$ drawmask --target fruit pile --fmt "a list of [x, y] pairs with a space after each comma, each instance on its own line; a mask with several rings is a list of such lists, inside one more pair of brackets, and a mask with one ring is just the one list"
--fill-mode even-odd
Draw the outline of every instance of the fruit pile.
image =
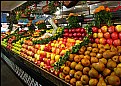
[[93, 38], [95, 38], [95, 41], [98, 45], [99, 43], [103, 44], [107, 44], [116, 46], [120, 46], [121, 44], [121, 25], [117, 25], [116, 27], [114, 26], [106, 27], [108, 26], [103, 26], [99, 29], [95, 27], [92, 27], [93, 34]]
[[20, 54], [20, 51], [22, 47], [22, 44], [21, 44], [25, 39], [26, 38], [21, 38], [20, 40], [15, 43], [12, 43], [13, 46], [11, 50], [18, 54]]
[[4, 45], [2, 46], [7, 47], [7, 41], [6, 43], [7, 39], [3, 39], [3, 41], [1, 41], [1, 45]]
[[63, 37], [66, 38], [74, 38], [76, 40], [83, 40], [83, 39], [87, 34], [86, 35], [86, 30], [83, 28], [74, 28], [72, 29], [64, 29], [64, 32]]
[[121, 82], [121, 46], [118, 46], [116, 47], [112, 45], [106, 44], [107, 45], [93, 43], [93, 44], [90, 43], [86, 46], [81, 47], [78, 53], [79, 54], [70, 54], [70, 55], [64, 66], [61, 69], [60, 67], [61, 72], [59, 76], [60, 78], [73, 85], [74, 86], [82, 86], [86, 85], [93, 86], [105, 86], [109, 85], [116, 86], [120, 86]]
[[72, 46], [75, 46], [73, 45], [78, 44], [82, 41], [78, 40], [77, 40], [69, 38], [67, 39], [68, 38], [63, 39], [65, 38], [58, 38], [58, 40], [51, 41], [47, 44], [42, 45], [38, 44], [34, 45], [33, 46], [32, 41], [28, 40], [25, 40], [23, 45], [22, 43], [21, 54], [22, 56], [30, 60], [31, 61], [32, 61], [38, 65], [40, 65], [41, 62], [43, 62], [47, 63], [43, 60], [51, 60], [49, 61], [53, 60], [55, 62], [57, 62], [60, 58], [60, 56], [62, 56], [67, 52], [65, 51], [70, 51], [68, 50], [72, 48]]
[[12, 48], [12, 41], [16, 40], [16, 38], [17, 37], [13, 36], [12, 37], [8, 39], [7, 43], [7, 47], [5, 47], [11, 50]]

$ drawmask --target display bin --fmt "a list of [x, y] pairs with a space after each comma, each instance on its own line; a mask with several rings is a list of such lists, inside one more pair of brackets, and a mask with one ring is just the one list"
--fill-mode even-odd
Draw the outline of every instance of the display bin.
[[[13, 51], [10, 50], [5, 48], [5, 47], [1, 46], [1, 54], [5, 55], [6, 58], [4, 58], [4, 56], [1, 56], [2, 59], [4, 60], [7, 61], [6, 63], [9, 62], [6, 59], [9, 59], [10, 61], [9, 61], [10, 62], [11, 61], [14, 65], [12, 65], [12, 66], [8, 64], [8, 66], [11, 66], [12, 67], [12, 69], [15, 69], [13, 70], [14, 71], [14, 73], [18, 73], [15, 70], [17, 70], [17, 67], [12, 67], [12, 66], [15, 66], [15, 65], [18, 66], [18, 69], [20, 68], [22, 70], [24, 71], [24, 73], [26, 73], [26, 75], [28, 75], [28, 77], [30, 76], [32, 80], [33, 79], [34, 81], [33, 81], [34, 83], [33, 83], [34, 85], [33, 86], [41, 86], [42, 85], [42, 86], [72, 86], [68, 83], [61, 79], [60, 78], [43, 69], [33, 63], [32, 62], [26, 59], [24, 57], [22, 57], [16, 53], [15, 53]], [[20, 73], [19, 76], [18, 76], [23, 82], [26, 83], [26, 85], [30, 85], [31, 84], [26, 82], [27, 80], [25, 81], [25, 79], [23, 79], [23, 77], [21, 77]], [[19, 70], [18, 71], [19, 72]], [[26, 79], [28, 79], [26, 78]], [[18, 74], [17, 74], [18, 75]], [[20, 77], [19, 76], [20, 76]], [[38, 83], [38, 84], [37, 84]]]

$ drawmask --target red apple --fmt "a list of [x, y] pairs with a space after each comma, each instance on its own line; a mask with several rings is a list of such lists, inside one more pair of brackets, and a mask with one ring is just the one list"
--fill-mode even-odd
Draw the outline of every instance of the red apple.
[[83, 40], [83, 38], [81, 37], [79, 37], [79, 40]]
[[99, 44], [100, 43], [99, 40], [101, 39], [97, 38], [95, 39], [95, 43]]
[[97, 33], [98, 32], [98, 28], [96, 27], [92, 27], [92, 29], [93, 33]]
[[68, 29], [64, 29], [64, 33], [66, 33], [70, 31]]
[[78, 38], [76, 37], [73, 39], [78, 40]]
[[50, 66], [50, 59], [47, 59], [47, 66]]
[[119, 38], [121, 41], [121, 31], [119, 34]]
[[98, 33], [102, 32], [101, 29], [98, 29]]
[[73, 32], [71, 31], [73, 30], [69, 29], [69, 33]]
[[81, 32], [81, 28], [77, 28], [76, 30], [77, 34], [79, 32]]
[[72, 33], [76, 32], [76, 31], [73, 27], [72, 32]]
[[98, 38], [103, 38], [103, 33], [101, 32], [99, 33], [98, 34]]
[[74, 33], [73, 36], [76, 37], [77, 35], [77, 33]]
[[37, 60], [37, 65], [39, 66], [41, 62], [42, 61]]
[[111, 38], [110, 37], [110, 33], [109, 32], [105, 32], [107, 33], [104, 33], [104, 37], [107, 39]]
[[118, 39], [118, 33], [117, 32], [113, 32], [111, 35], [112, 39], [114, 40]]
[[45, 57], [41, 56], [40, 57], [40, 61], [43, 62], [43, 58]]
[[81, 33], [77, 33], [77, 36], [80, 37], [81, 35]]
[[101, 30], [103, 33], [107, 32], [107, 28], [108, 30], [107, 26], [103, 26], [102, 25]]
[[69, 33], [65, 33], [65, 37], [68, 37], [69, 35]]
[[83, 28], [81, 28], [81, 33], [85, 33], [85, 29]]
[[104, 38], [100, 38], [100, 44], [106, 44], [106, 39]]
[[90, 38], [91, 43], [94, 43], [94, 38]]
[[107, 44], [112, 45], [113, 41], [110, 37], [108, 40], [107, 38]]
[[113, 45], [116, 46], [120, 46], [121, 44], [121, 43], [120, 39], [117, 39], [113, 41]]
[[82, 37], [85, 37], [86, 35], [86, 33], [82, 33]]
[[53, 66], [54, 66], [55, 60], [50, 60], [50, 65]]
[[69, 37], [72, 37], [74, 35], [71, 33], [69, 33]]
[[108, 29], [109, 34], [110, 33], [113, 33], [114, 31], [115, 26], [114, 28], [114, 26], [110, 26]]

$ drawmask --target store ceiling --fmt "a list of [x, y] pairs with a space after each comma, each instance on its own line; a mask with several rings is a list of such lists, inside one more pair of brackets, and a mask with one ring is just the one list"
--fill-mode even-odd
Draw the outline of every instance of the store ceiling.
[[14, 9], [22, 4], [26, 2], [27, 1], [1, 1], [1, 11], [10, 11]]

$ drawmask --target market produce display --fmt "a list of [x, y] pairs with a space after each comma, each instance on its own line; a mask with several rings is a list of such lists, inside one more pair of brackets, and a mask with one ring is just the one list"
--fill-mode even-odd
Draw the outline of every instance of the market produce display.
[[[33, 62], [35, 64], [39, 67], [44, 69], [55, 75], [73, 86], [120, 86], [121, 84], [121, 25], [119, 25], [113, 26], [110, 20], [108, 21], [103, 22], [101, 19], [100, 15], [102, 15], [102, 13], [110, 15], [110, 9], [108, 8], [104, 8], [104, 6], [99, 6], [95, 11], [95, 20], [98, 21], [95, 25], [88, 25], [84, 28], [80, 27], [79, 22], [77, 18], [77, 14], [70, 13], [68, 18], [69, 24], [67, 27], [58, 27], [55, 34], [52, 34], [53, 30], [54, 29], [47, 29], [45, 24], [44, 21], [39, 21], [35, 24], [38, 25], [39, 29], [43, 28], [46, 30], [36, 30], [32, 27], [34, 26], [29, 25], [29, 31], [22, 30], [9, 35], [9, 36], [4, 37], [1, 42], [3, 46], [9, 49], [18, 54], [29, 61]], [[111, 17], [109, 16], [103, 16], [107, 19]], [[107, 25], [100, 25], [104, 23]], [[96, 26], [98, 25], [99, 27]]]
[[95, 41], [98, 45], [99, 43], [102, 44], [107, 44], [116, 46], [120, 46], [121, 44], [121, 25], [116, 25], [118, 26], [108, 26], [110, 27], [106, 26], [102, 26], [99, 30], [97, 27], [92, 27], [93, 34], [93, 38], [95, 38]]
[[[104, 86], [110, 85], [114, 85], [119, 86], [121, 82], [120, 81], [120, 76], [121, 72], [117, 70], [116, 72], [116, 68], [117, 69], [121, 70], [121, 66], [120, 68], [121, 62], [121, 46], [118, 46], [116, 47], [112, 45], [106, 44], [107, 45], [92, 43], [94, 44], [90, 43], [86, 46], [82, 46], [79, 51], [78, 54], [70, 54], [69, 58], [68, 59], [64, 65], [64, 66], [61, 70], [61, 75], [59, 77], [63, 79], [67, 82], [73, 85], [73, 86], [77, 85], [76, 86], [80, 85], [79, 86], [87, 85], [94, 86], [100, 86], [103, 82]], [[112, 78], [115, 77], [117, 78]]]
[[76, 40], [83, 40], [83, 39], [87, 34], [86, 35], [86, 30], [83, 28], [74, 28], [72, 29], [64, 29], [64, 32], [63, 37], [66, 38], [74, 38]]

